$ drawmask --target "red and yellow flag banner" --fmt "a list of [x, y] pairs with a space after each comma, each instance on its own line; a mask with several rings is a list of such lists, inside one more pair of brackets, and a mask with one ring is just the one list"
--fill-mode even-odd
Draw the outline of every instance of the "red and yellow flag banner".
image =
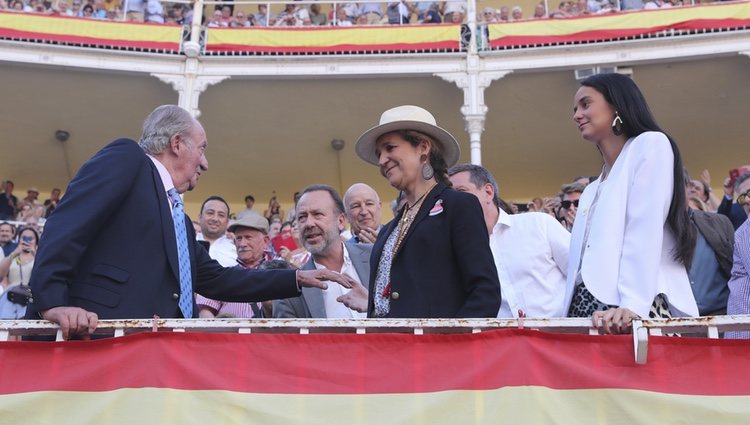
[[648, 362], [644, 366], [634, 363], [632, 337], [551, 334], [526, 330], [501, 330], [472, 334], [422, 335], [400, 334], [224, 334], [156, 332], [103, 340], [50, 343], [28, 342], [0, 342], [0, 408], [2, 424], [151, 424], [184, 423], [289, 425], [294, 424], [596, 424], [746, 424], [750, 415], [750, 342], [691, 338], [650, 337]]
[[714, 30], [750, 27], [750, 1], [739, 3], [717, 3], [701, 6], [682, 7], [609, 14], [575, 18], [535, 20], [488, 25], [490, 47], [535, 46], [539, 45], [612, 40], [657, 33], [666, 30]]
[[180, 26], [172, 25], [150, 24], [126, 22], [115, 22], [103, 20], [60, 16], [49, 16], [26, 13], [0, 12], [0, 39], [42, 41], [78, 45], [103, 47], [134, 48], [157, 50], [179, 51], [182, 30]]
[[206, 52], [281, 53], [341, 53], [444, 50], [458, 50], [460, 46], [460, 26], [449, 24], [443, 25], [400, 25], [388, 26], [273, 28], [262, 27], [240, 28], [207, 28]]

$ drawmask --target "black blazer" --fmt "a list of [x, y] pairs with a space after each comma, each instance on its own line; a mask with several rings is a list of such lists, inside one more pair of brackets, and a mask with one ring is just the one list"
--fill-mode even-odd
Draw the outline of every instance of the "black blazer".
[[[389, 317], [406, 318], [497, 317], [501, 299], [500, 286], [481, 207], [475, 196], [453, 190], [443, 183], [438, 183], [426, 197], [404, 239], [391, 267], [391, 296]], [[372, 317], [374, 312], [375, 279], [386, 240], [394, 230], [403, 213], [403, 208], [399, 215], [381, 230], [373, 247], [371, 259], [370, 288], [368, 316]], [[442, 205], [442, 211], [435, 207], [439, 200]]]
[[[56, 306], [77, 306], [96, 313], [100, 319], [135, 318], [150, 318], [156, 315], [163, 318], [182, 318], [178, 305], [180, 288], [174, 227], [164, 187], [154, 164], [133, 140], [119, 139], [106, 146], [85, 163], [70, 183], [62, 200], [46, 222], [30, 281], [35, 302], [27, 308], [27, 318], [38, 318], [38, 312]], [[191, 220], [186, 216], [194, 291], [213, 299], [226, 301], [247, 302], [287, 297], [298, 295], [295, 270], [255, 271], [223, 267], [209, 257], [207, 251], [196, 240]]]

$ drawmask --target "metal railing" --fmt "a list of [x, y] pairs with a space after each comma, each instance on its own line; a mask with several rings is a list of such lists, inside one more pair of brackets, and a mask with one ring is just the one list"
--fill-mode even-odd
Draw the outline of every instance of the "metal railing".
[[[301, 334], [322, 333], [408, 333], [418, 335], [431, 334], [479, 333], [484, 331], [500, 329], [529, 329], [547, 332], [598, 335], [599, 330], [593, 327], [589, 318], [509, 319], [164, 319], [101, 320], [94, 335], [116, 337], [142, 332], [217, 332], [246, 334], [255, 333], [297, 333]], [[679, 333], [686, 337], [705, 337], [716, 339], [720, 337], [720, 333], [728, 331], [750, 331], [750, 316], [719, 316], [690, 318], [633, 320], [634, 360], [639, 364], [646, 364], [649, 336], [660, 336], [666, 334]], [[24, 336], [55, 336], [57, 341], [62, 341], [62, 333], [56, 324], [40, 320], [0, 320], [0, 341], [9, 341]]]

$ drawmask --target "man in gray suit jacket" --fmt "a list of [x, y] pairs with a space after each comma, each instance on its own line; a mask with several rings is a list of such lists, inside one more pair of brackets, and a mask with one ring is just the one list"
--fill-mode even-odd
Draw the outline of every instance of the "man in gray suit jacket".
[[[324, 185], [312, 185], [304, 190], [297, 204], [296, 215], [302, 243], [311, 254], [311, 259], [303, 266], [302, 270], [326, 269], [339, 272], [350, 277], [367, 287], [370, 271], [369, 261], [372, 245], [366, 244], [344, 243], [339, 234], [344, 230], [346, 221], [343, 202], [337, 192], [332, 187]], [[347, 293], [346, 289], [341, 291], [331, 285], [328, 290], [324, 291], [316, 288], [302, 288], [302, 296], [274, 301], [273, 318], [365, 318], [366, 314], [351, 310], [339, 302], [338, 298]]]

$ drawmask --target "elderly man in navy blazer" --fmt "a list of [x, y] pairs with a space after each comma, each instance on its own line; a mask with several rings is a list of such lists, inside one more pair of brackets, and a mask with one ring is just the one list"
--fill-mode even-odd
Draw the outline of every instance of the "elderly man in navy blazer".
[[173, 105], [164, 105], [155, 109], [144, 121], [142, 140], [119, 139], [106, 146], [85, 163], [70, 183], [65, 195], [46, 223], [30, 282], [34, 299], [27, 311], [27, 318], [43, 318], [59, 324], [65, 337], [88, 337], [94, 330], [99, 319], [163, 317], [168, 318], [196, 317], [193, 292], [224, 301], [249, 302], [297, 296], [303, 286], [326, 288], [326, 281], [335, 281], [347, 287], [352, 286], [348, 278], [327, 270], [297, 271], [253, 271], [223, 267], [209, 257], [205, 249], [196, 241], [191, 220], [184, 213], [179, 195], [194, 188], [201, 174], [209, 168], [205, 153], [208, 144], [204, 128], [186, 110]]
[[[344, 204], [335, 189], [326, 185], [312, 185], [304, 190], [297, 204], [296, 214], [302, 243], [311, 254], [311, 259], [303, 266], [301, 270], [332, 270], [347, 275], [360, 284], [367, 285], [370, 272], [370, 256], [373, 245], [361, 243], [344, 243], [340, 235], [346, 222]], [[302, 288], [302, 297], [284, 299], [274, 302], [273, 313], [274, 318], [365, 318], [367, 314], [351, 310], [337, 300], [349, 291], [336, 285], [324, 291], [317, 288]]]

